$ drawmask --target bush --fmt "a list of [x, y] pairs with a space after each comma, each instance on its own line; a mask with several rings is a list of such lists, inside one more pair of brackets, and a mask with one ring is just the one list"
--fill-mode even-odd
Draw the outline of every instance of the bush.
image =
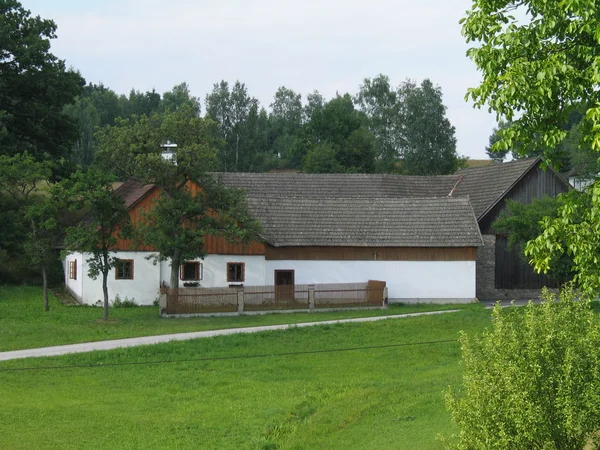
[[600, 323], [589, 302], [575, 301], [573, 290], [569, 287], [562, 291], [558, 300], [545, 289], [542, 295], [544, 300], [540, 306], [530, 302], [526, 307], [502, 310], [498, 304], [494, 309], [492, 327], [478, 337], [461, 336], [462, 362], [464, 366], [463, 385], [458, 392], [447, 391], [446, 395], [447, 405], [459, 430], [448, 448], [459, 449], [582, 449], [586, 444], [595, 445], [592, 441], [600, 427]]
[[138, 306], [135, 301], [134, 299], [129, 299], [126, 296], [124, 300], [121, 300], [120, 296], [116, 294], [115, 298], [111, 304], [112, 308], [129, 308]]

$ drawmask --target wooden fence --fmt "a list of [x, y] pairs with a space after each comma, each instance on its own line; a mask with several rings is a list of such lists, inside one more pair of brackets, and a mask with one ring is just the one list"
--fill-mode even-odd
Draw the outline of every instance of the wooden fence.
[[172, 315], [259, 312], [294, 310], [307, 310], [312, 311], [317, 309], [359, 307], [380, 307], [384, 305], [386, 300], [386, 282], [371, 280], [365, 283], [323, 284], [280, 286], [252, 286], [234, 287], [161, 289], [161, 315]]

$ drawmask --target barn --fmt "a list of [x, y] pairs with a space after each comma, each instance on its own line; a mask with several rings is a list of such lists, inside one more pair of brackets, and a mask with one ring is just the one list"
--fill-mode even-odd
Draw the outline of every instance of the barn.
[[[433, 177], [403, 177], [390, 175], [338, 174], [230, 174], [216, 174], [225, 185], [246, 189], [250, 211], [264, 226], [264, 241], [244, 246], [231, 244], [219, 237], [207, 237], [205, 244], [208, 255], [202, 260], [187, 261], [181, 266], [180, 277], [184, 286], [216, 287], [234, 285], [261, 285], [364, 282], [370, 279], [387, 281], [390, 302], [470, 302], [475, 300], [477, 248], [483, 244], [474, 213], [467, 196], [451, 196], [458, 180], [455, 176]], [[160, 286], [168, 283], [170, 269], [167, 262], [154, 265], [148, 258], [154, 251], [150, 248], [135, 248], [132, 241], [120, 240], [115, 251], [122, 262], [109, 279], [109, 294], [135, 300], [139, 304], [150, 304], [157, 299]], [[74, 296], [84, 303], [94, 304], [102, 297], [101, 281], [87, 277], [86, 254], [70, 254], [65, 261], [65, 284]], [[134, 224], [140, 220], [140, 211], [147, 210], [159, 193], [158, 188], [129, 181], [115, 191], [125, 200]]]
[[527, 298], [538, 297], [540, 287], [554, 285], [544, 274], [538, 274], [520, 257], [520, 248], [508, 248], [506, 236], [496, 233], [492, 225], [506, 208], [506, 200], [512, 200], [527, 204], [534, 200], [547, 196], [554, 197], [569, 190], [570, 186], [567, 180], [550, 167], [543, 167], [543, 160], [539, 158], [531, 158], [480, 167], [461, 169], [456, 174], [459, 178], [456, 195], [468, 196], [474, 209], [485, 246], [480, 248], [477, 264], [477, 295], [478, 299]]

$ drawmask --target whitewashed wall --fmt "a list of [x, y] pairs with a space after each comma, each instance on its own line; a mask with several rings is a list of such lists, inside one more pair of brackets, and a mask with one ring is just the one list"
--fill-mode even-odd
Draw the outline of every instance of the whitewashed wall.
[[[111, 269], [108, 275], [108, 291], [110, 302], [118, 295], [122, 301], [126, 299], [133, 300], [139, 305], [150, 305], [159, 298], [160, 276], [160, 269], [159, 265], [154, 265], [145, 258], [151, 253], [147, 252], [119, 252], [119, 258], [133, 260], [134, 264], [133, 280], [119, 280], [115, 278], [115, 268]], [[90, 257], [84, 254], [81, 259], [83, 260], [81, 270], [78, 274], [78, 279], [80, 274], [83, 282], [82, 291], [80, 295], [80, 299], [83, 303], [92, 305], [103, 300], [102, 283], [102, 278], [101, 274], [95, 281], [88, 276], [88, 265], [85, 260]], [[66, 276], [68, 279], [68, 272]]]
[[[227, 278], [227, 263], [245, 263], [245, 279], [244, 284], [251, 285], [263, 285], [265, 278], [265, 261], [264, 256], [223, 255], [208, 255], [203, 260], [199, 259], [194, 260], [203, 264], [203, 276], [198, 285], [204, 287], [220, 287], [228, 285]], [[166, 261], [161, 263], [161, 283], [164, 282], [168, 285], [170, 280], [170, 262]]]
[[274, 284], [274, 270], [295, 270], [295, 284], [326, 283], [346, 283], [376, 280], [387, 281], [389, 302], [434, 302], [438, 303], [463, 302], [471, 302], [475, 298], [476, 280], [476, 261], [302, 261], [290, 260], [288, 261], [266, 261], [266, 273], [265, 284]]
[[[87, 278], [87, 273], [84, 273], [83, 268], [84, 256], [80, 253], [72, 253], [74, 254], [69, 254], [63, 262], [64, 273], [65, 277], [65, 284], [70, 291], [74, 294], [79, 301], [82, 301], [84, 278]], [[69, 278], [70, 273], [69, 269], [71, 261], [76, 260], [77, 272], [77, 276], [75, 280]]]
[[[476, 261], [300, 261], [296, 260], [280, 261], [265, 261], [264, 256], [209, 255], [203, 260], [198, 260], [203, 266], [203, 279], [199, 281], [199, 285], [205, 287], [227, 286], [227, 262], [239, 262], [245, 264], [245, 285], [274, 285], [274, 270], [295, 270], [295, 284], [328, 283], [344, 283], [365, 282], [371, 279], [386, 281], [390, 302], [470, 302], [476, 297]], [[163, 282], [168, 285], [170, 278], [170, 262], [162, 262], [155, 265], [146, 258], [151, 252], [120, 252], [120, 259], [134, 259], [134, 280], [115, 280], [114, 268], [109, 275], [108, 284], [109, 296], [112, 301], [117, 294], [123, 300], [127, 297], [142, 305], [152, 304], [159, 297], [159, 287]], [[66, 284], [84, 303], [93, 304], [102, 299], [102, 279], [91, 280], [87, 275], [86, 255], [75, 254], [69, 256], [65, 263]], [[78, 280], [68, 280], [68, 260], [77, 259], [78, 269]]]

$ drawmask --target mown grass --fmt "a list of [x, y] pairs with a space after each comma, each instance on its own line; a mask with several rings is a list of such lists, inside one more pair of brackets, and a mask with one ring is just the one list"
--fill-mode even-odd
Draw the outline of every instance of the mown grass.
[[19, 287], [0, 287], [0, 351], [4, 351], [141, 336], [240, 327], [316, 321], [385, 315], [460, 308], [480, 309], [480, 305], [417, 305], [391, 306], [388, 310], [350, 311], [283, 314], [270, 314], [254, 316], [203, 317], [180, 319], [169, 319], [159, 318], [158, 307], [112, 308], [109, 322], [101, 321], [102, 313], [101, 308], [81, 306], [67, 306], [57, 301], [53, 294], [50, 298], [50, 312], [42, 311], [42, 297], [40, 288], [27, 286]]
[[[22, 449], [29, 448], [150, 448], [255, 449], [439, 449], [444, 447], [436, 436], [452, 434], [453, 427], [443, 402], [443, 390], [460, 379], [460, 349], [456, 341], [459, 331], [480, 332], [490, 321], [490, 311], [469, 309], [457, 313], [389, 320], [371, 323], [334, 325], [213, 338], [102, 352], [38, 359], [9, 361], [0, 364], [0, 448]], [[94, 365], [93, 366], [38, 370], [45, 366]], [[295, 354], [289, 353], [341, 349], [364, 348], [345, 351]], [[391, 348], [365, 348], [391, 344], [399, 345]], [[26, 367], [33, 370], [6, 371]]]

